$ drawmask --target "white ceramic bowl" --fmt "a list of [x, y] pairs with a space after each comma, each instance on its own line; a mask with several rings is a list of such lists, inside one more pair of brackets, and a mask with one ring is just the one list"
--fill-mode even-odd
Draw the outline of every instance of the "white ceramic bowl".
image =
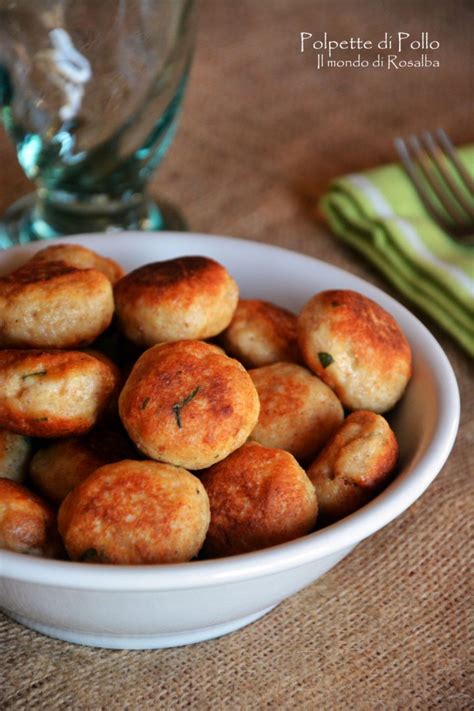
[[[400, 472], [394, 481], [372, 502], [354, 514], [328, 528], [275, 548], [219, 560], [157, 566], [105, 566], [40, 559], [0, 550], [0, 605], [9, 616], [40, 632], [72, 642], [111, 648], [154, 648], [187, 644], [219, 636], [252, 622], [332, 568], [359, 543], [399, 515], [421, 495], [440, 470], [453, 447], [459, 420], [459, 396], [455, 377], [446, 356], [426, 328], [400, 304], [374, 286], [342, 270], [300, 254], [252, 242], [187, 233], [128, 233], [79, 236], [61, 241], [74, 240], [120, 262], [128, 270], [148, 262], [184, 255], [200, 254], [212, 257], [224, 264], [237, 280], [245, 297], [263, 298], [297, 311], [315, 292], [329, 288], [356, 289], [374, 300], [395, 316], [409, 339], [414, 353], [414, 376], [403, 399], [391, 418], [400, 446]], [[0, 268], [3, 272], [24, 261], [30, 254], [46, 245], [38, 243], [0, 253]]]

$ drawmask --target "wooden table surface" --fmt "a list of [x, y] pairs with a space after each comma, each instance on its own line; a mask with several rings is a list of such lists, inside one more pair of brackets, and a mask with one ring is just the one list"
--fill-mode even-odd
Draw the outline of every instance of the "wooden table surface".
[[[199, 41], [178, 135], [152, 185], [152, 192], [180, 205], [193, 231], [235, 236], [284, 246], [336, 264], [375, 283], [410, 307], [361, 257], [332, 237], [317, 215], [317, 200], [334, 177], [394, 160], [393, 137], [443, 125], [457, 144], [473, 141], [472, 66], [472, 3], [461, 0], [317, 0], [201, 0]], [[364, 543], [330, 573], [250, 627], [222, 639], [182, 649], [142, 652], [113, 652], [76, 647], [35, 634], [4, 618], [0, 622], [1, 659], [0, 708], [139, 709], [145, 708], [188, 709], [466, 709], [473, 707], [467, 657], [470, 640], [468, 628], [469, 607], [468, 558], [473, 433], [472, 429], [473, 395], [471, 364], [465, 354], [431, 320], [412, 308], [439, 340], [456, 372], [464, 405], [461, 427], [453, 453], [435, 483], [407, 513]], [[298, 51], [301, 31], [343, 39], [353, 36], [374, 39], [406, 30], [415, 38], [426, 32], [440, 42], [438, 68], [383, 69], [327, 68], [317, 71], [315, 54]], [[0, 134], [0, 211], [31, 188], [17, 164], [15, 154], [4, 134]]]

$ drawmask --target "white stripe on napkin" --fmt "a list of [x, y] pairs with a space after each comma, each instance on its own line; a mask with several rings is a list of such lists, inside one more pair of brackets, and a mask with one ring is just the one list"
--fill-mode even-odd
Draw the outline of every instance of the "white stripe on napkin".
[[353, 174], [346, 176], [346, 179], [362, 192], [372, 205], [379, 217], [393, 219], [396, 223], [415, 252], [424, 260], [449, 274], [465, 288], [469, 294], [474, 294], [474, 281], [459, 268], [439, 258], [428, 250], [422, 239], [412, 224], [408, 221], [396, 215], [391, 206], [385, 198], [381, 191], [367, 178], [360, 174]]

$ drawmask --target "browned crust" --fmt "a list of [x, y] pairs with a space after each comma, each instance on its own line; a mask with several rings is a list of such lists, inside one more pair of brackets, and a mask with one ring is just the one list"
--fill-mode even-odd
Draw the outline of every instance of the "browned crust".
[[407, 340], [395, 318], [374, 301], [357, 292], [349, 290], [327, 290], [317, 294], [305, 305], [298, 319], [298, 337], [300, 347], [306, 362], [325, 382], [337, 391], [338, 381], [330, 367], [323, 367], [317, 353], [313, 352], [309, 335], [321, 326], [327, 325], [332, 339], [338, 343], [346, 343], [354, 361], [373, 365], [382, 376], [390, 374], [394, 367], [402, 363], [406, 371], [407, 379], [412, 375], [412, 363], [411, 350]]
[[101, 427], [97, 427], [86, 435], [82, 437], [67, 438], [53, 442], [45, 447], [41, 447], [34, 455], [30, 463], [30, 478], [35, 485], [47, 499], [55, 503], [60, 503], [68, 493], [97, 469], [106, 464], [126, 459], [133, 459], [136, 455], [133, 445], [123, 432]]
[[395, 434], [382, 416], [373, 412], [360, 410], [349, 415], [308, 469], [308, 476], [315, 486], [320, 506], [321, 519], [326, 522], [334, 521], [353, 512], [369, 501], [388, 480], [396, 465], [398, 456], [398, 446]]
[[[292, 368], [293, 364], [277, 363], [248, 371], [257, 389], [262, 407], [259, 418], [259, 424], [265, 427], [271, 426], [276, 418], [284, 417], [293, 411], [297, 413], [299, 409], [303, 408], [310, 392], [310, 384], [304, 376], [308, 375], [316, 379], [309, 371], [295, 364], [296, 370]], [[263, 404], [268, 405], [263, 408]]]
[[269, 344], [277, 355], [277, 360], [293, 362], [301, 362], [301, 357], [298, 350], [297, 335], [297, 317], [289, 311], [268, 301], [253, 299], [240, 299], [231, 323], [221, 337], [222, 342], [225, 348], [247, 366], [262, 365], [264, 363], [256, 363], [239, 344], [239, 330], [247, 325], [249, 329], [258, 331], [260, 338]]
[[[108, 278], [101, 272], [95, 269], [78, 269], [63, 262], [32, 260], [7, 276], [0, 278], [0, 303], [1, 307], [0, 320], [4, 321], [0, 334], [0, 344], [4, 347], [45, 347], [74, 348], [87, 345], [97, 338], [111, 323], [113, 315], [113, 297], [112, 286]], [[54, 309], [64, 314], [65, 320], [76, 303], [100, 303], [99, 315], [94, 315], [93, 323], [85, 323], [75, 314], [73, 324], [60, 338], [53, 336], [51, 342], [46, 342], [46, 336], [40, 331], [47, 323], [49, 311], [54, 303]], [[36, 333], [18, 331], [17, 324], [20, 317], [25, 323], [30, 322], [36, 323]]]
[[39, 361], [43, 362], [46, 369], [58, 375], [66, 374], [71, 367], [75, 368], [83, 363], [100, 363], [107, 367], [107, 371], [112, 369], [105, 363], [106, 357], [100, 360], [94, 356], [82, 351], [68, 351], [48, 349], [33, 349], [29, 350], [23, 349], [5, 349], [0, 351], [0, 370], [18, 366], [21, 363], [27, 372], [32, 368], [36, 367]]
[[184, 307], [192, 303], [196, 290], [205, 289], [206, 293], [213, 294], [219, 294], [222, 287], [230, 278], [225, 268], [220, 264], [209, 258], [200, 256], [187, 256], [145, 265], [131, 272], [120, 280], [115, 287], [115, 296], [118, 301], [139, 298], [149, 303], [159, 303], [165, 300], [171, 302], [176, 299]]
[[60, 548], [56, 528], [56, 517], [52, 508], [22, 485], [7, 479], [0, 478], [0, 547], [20, 553], [31, 553], [37, 555], [54, 555], [58, 553]]
[[[120, 416], [131, 438], [140, 449], [153, 458], [194, 469], [199, 469], [226, 455], [244, 441], [257, 421], [259, 408], [257, 393], [249, 375], [237, 361], [215, 352], [214, 347], [199, 341], [181, 341], [153, 347], [145, 352], [136, 363], [119, 399]], [[207, 463], [201, 463], [201, 459], [206, 459]]]
[[0, 427], [22, 435], [48, 438], [82, 434], [90, 430], [106, 407], [116, 386], [118, 371], [97, 358], [80, 351], [16, 350], [7, 349], [0, 352], [0, 371], [4, 384], [7, 379], [10, 371], [16, 370], [21, 366], [26, 376], [37, 371], [44, 371], [58, 379], [66, 380], [71, 373], [84, 368], [95, 372], [101, 383], [101, 396], [95, 416], [92, 420], [88, 417], [70, 417], [49, 412], [40, 417], [33, 419], [15, 408], [15, 400], [0, 388]]
[[131, 438], [140, 449], [153, 458], [194, 469], [200, 469], [223, 457], [244, 442], [257, 421], [259, 408], [257, 392], [250, 377], [239, 362], [215, 352], [213, 347], [200, 341], [178, 341], [149, 348], [138, 360], [120, 396], [119, 403], [120, 416]]
[[[264, 445], [280, 447], [289, 451], [299, 460], [306, 460], [315, 455], [342, 421], [344, 415], [342, 406], [332, 390], [309, 370], [297, 364], [284, 362], [250, 370], [249, 374], [258, 392], [261, 407], [258, 423], [250, 438]], [[280, 427], [285, 443], [279, 441], [270, 442], [278, 433]], [[310, 405], [311, 416], [307, 413]]]
[[6, 298], [14, 298], [19, 292], [24, 293], [25, 288], [31, 285], [56, 289], [65, 284], [69, 287], [76, 282], [84, 283], [85, 279], [92, 287], [94, 280], [102, 284], [105, 276], [96, 269], [83, 270], [69, 265], [61, 261], [50, 261], [32, 260], [10, 274], [0, 278], [0, 294]]
[[70, 266], [80, 269], [95, 269], [102, 272], [114, 285], [125, 274], [124, 270], [117, 262], [109, 258], [103, 256], [81, 245], [75, 244], [61, 244], [57, 245], [51, 245], [41, 250], [34, 255], [30, 261], [60, 261]]
[[317, 514], [317, 503], [313, 488], [295, 459], [289, 453], [282, 450], [267, 448], [254, 443], [248, 443], [202, 474], [201, 478], [209, 497], [211, 509], [211, 521], [204, 549], [209, 556], [232, 555], [259, 549], [285, 542], [306, 534], [314, 527]]
[[71, 559], [81, 560], [87, 551], [94, 550], [95, 554], [92, 562], [128, 564], [178, 562], [189, 559], [197, 553], [203, 542], [209, 519], [209, 510], [206, 494], [198, 479], [184, 470], [163, 463], [125, 460], [98, 469], [70, 493], [61, 506], [58, 517], [59, 529]]

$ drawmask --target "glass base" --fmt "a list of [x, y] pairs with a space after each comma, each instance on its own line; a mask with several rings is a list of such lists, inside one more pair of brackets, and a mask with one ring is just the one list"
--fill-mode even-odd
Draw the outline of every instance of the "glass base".
[[109, 214], [105, 213], [62, 211], [49, 214], [47, 210], [42, 209], [35, 192], [21, 198], [10, 207], [0, 221], [0, 249], [5, 249], [16, 245], [68, 235], [101, 232], [114, 232], [126, 230], [161, 231], [184, 231], [188, 228], [182, 215], [174, 206], [162, 201], [158, 204], [148, 199], [141, 203], [139, 211]]

